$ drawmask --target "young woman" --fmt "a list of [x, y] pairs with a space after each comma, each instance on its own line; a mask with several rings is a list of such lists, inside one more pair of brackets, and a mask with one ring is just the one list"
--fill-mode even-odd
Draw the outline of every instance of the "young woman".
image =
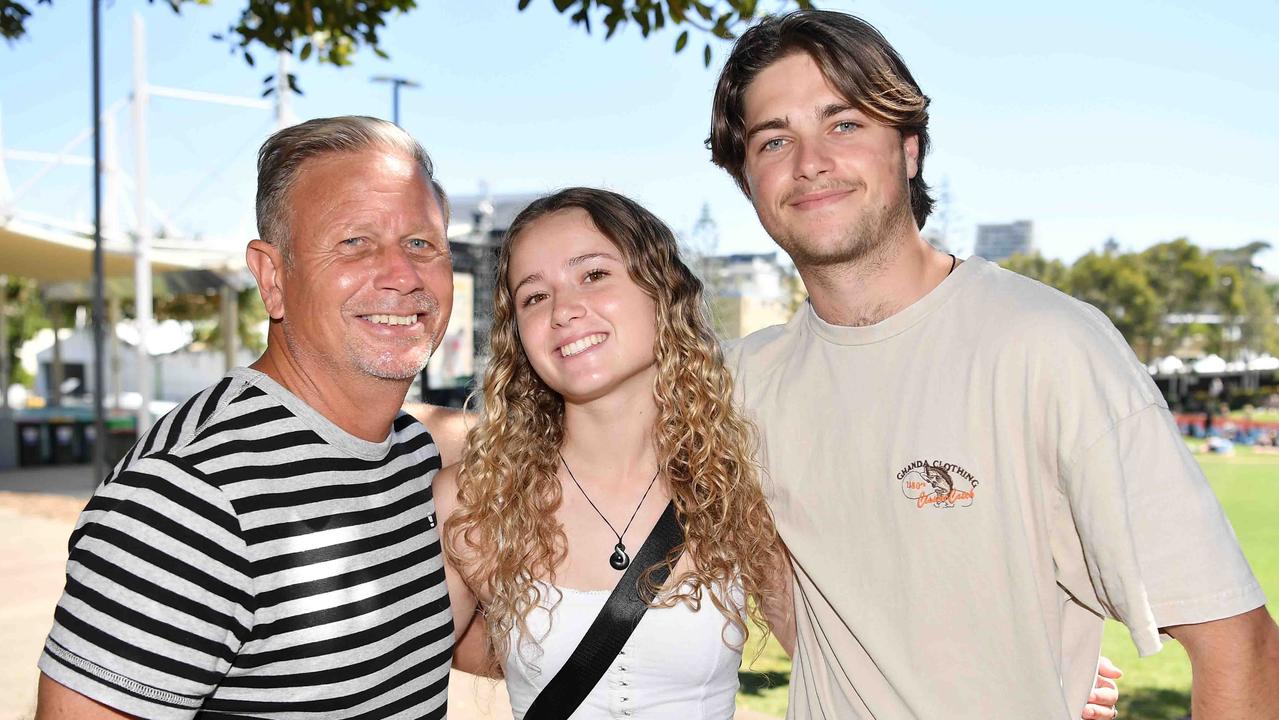
[[483, 390], [484, 406], [461, 463], [440, 473], [434, 482], [437, 513], [443, 518], [454, 613], [460, 627], [469, 622], [478, 600], [494, 657], [502, 664], [517, 719], [573, 651], [669, 502], [674, 503], [686, 539], [665, 585], [607, 674], [586, 699], [576, 717], [612, 717], [615, 711], [637, 717], [731, 718], [742, 648], [749, 622], [773, 630], [788, 647], [792, 637], [789, 567], [762, 494], [753, 458], [752, 430], [733, 408], [731, 381], [704, 313], [700, 283], [679, 259], [676, 239], [656, 217], [617, 193], [575, 187], [536, 201], [516, 218], [500, 251], [490, 359]]
[[[437, 513], [443, 525], [450, 596], [459, 637], [474, 617], [479, 621], [460, 648], [456, 665], [476, 670], [475, 631], [480, 631], [491, 660], [501, 665], [517, 720], [565, 664], [668, 504], [674, 503], [686, 540], [664, 563], [672, 570], [635, 632], [572, 717], [732, 718], [743, 642], [751, 625], [773, 632], [789, 653], [795, 639], [789, 564], [768, 510], [753, 457], [753, 430], [734, 408], [730, 378], [704, 312], [701, 284], [680, 260], [675, 236], [655, 216], [624, 196], [601, 190], [572, 187], [535, 201], [516, 218], [500, 251], [489, 364], [483, 388], [484, 407], [467, 439], [462, 462], [444, 469], [433, 480]], [[1111, 691], [1104, 690], [1084, 718], [1111, 718]]]

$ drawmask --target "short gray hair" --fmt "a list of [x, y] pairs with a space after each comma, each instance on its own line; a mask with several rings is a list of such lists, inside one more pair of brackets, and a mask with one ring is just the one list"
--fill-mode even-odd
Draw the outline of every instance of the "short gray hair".
[[450, 210], [448, 199], [443, 187], [434, 177], [431, 159], [421, 145], [400, 127], [390, 122], [366, 116], [341, 116], [313, 119], [278, 131], [268, 138], [259, 151], [256, 202], [257, 229], [261, 239], [280, 248], [285, 258], [289, 259], [290, 219], [288, 199], [305, 161], [315, 157], [335, 153], [352, 153], [377, 148], [401, 152], [415, 161], [423, 170], [438, 198], [447, 228]]

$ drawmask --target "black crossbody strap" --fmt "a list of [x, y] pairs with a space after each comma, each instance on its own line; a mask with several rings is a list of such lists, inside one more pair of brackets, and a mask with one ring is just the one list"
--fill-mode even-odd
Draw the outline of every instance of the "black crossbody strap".
[[[565, 720], [576, 710], [599, 681], [625, 644], [649, 606], [639, 595], [639, 579], [648, 568], [663, 562], [671, 550], [685, 539], [672, 501], [667, 507], [581, 641], [565, 664], [536, 698], [524, 716], [524, 720]], [[664, 564], [651, 575], [658, 587], [668, 580], [670, 569]]]

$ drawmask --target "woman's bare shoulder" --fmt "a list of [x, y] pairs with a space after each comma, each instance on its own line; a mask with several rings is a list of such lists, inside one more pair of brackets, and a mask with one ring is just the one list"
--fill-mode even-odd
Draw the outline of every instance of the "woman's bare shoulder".
[[460, 409], [438, 406], [421, 403], [405, 403], [403, 409], [424, 424], [435, 442], [443, 463], [449, 465], [459, 462], [465, 449], [466, 434], [474, 422], [475, 416]]
[[453, 513], [457, 506], [458, 500], [458, 479], [460, 463], [454, 463], [443, 468], [432, 478], [432, 495], [435, 505], [438, 518], [442, 522], [448, 519]]

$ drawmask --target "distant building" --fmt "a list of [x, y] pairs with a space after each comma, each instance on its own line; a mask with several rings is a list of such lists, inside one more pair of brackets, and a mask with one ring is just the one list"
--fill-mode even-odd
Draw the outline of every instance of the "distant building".
[[778, 260], [778, 252], [757, 254], [731, 254], [702, 258], [698, 269], [707, 287], [707, 298], [713, 314], [717, 332], [724, 340], [743, 337], [757, 330], [789, 321], [796, 305], [797, 282], [792, 271]]
[[1032, 222], [1027, 219], [1004, 224], [981, 224], [977, 226], [977, 236], [974, 254], [993, 262], [1000, 262], [1016, 254], [1029, 254], [1034, 250]]
[[[160, 323], [153, 331], [148, 343], [153, 379], [149, 394], [153, 399], [152, 413], [157, 416], [213, 383], [226, 372], [226, 357], [220, 349], [202, 348], [191, 344], [190, 324], [170, 320]], [[141, 399], [137, 366], [136, 335], [131, 322], [116, 324], [107, 337], [104, 396], [108, 407], [137, 408]], [[91, 326], [61, 330], [62, 398], [68, 404], [86, 404], [91, 401], [94, 384], [93, 371], [93, 340]], [[45, 329], [23, 347], [24, 365], [29, 361], [35, 365], [35, 392], [47, 399], [57, 397], [53, 387], [54, 367], [53, 331]], [[238, 347], [234, 364], [245, 367], [257, 359], [259, 354], [248, 348]]]

